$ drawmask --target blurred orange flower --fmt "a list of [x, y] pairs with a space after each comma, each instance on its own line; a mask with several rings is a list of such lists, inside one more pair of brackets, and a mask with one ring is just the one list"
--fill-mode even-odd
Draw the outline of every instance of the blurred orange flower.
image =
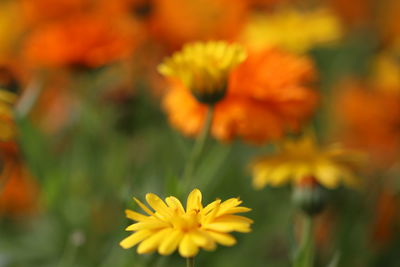
[[[251, 143], [260, 143], [281, 137], [286, 130], [296, 130], [305, 119], [310, 116], [316, 106], [317, 94], [306, 85], [314, 81], [316, 77], [312, 62], [306, 57], [297, 56], [275, 49], [270, 49], [250, 54], [247, 60], [236, 68], [231, 74], [228, 84], [227, 96], [216, 104], [211, 133], [216, 138], [223, 141], [229, 141], [236, 137], [240, 137]], [[203, 125], [207, 108], [195, 100], [188, 89], [176, 81], [171, 81], [171, 85], [165, 96], [163, 104], [172, 124], [186, 135], [191, 136], [198, 134]]]
[[151, 33], [159, 40], [173, 48], [178, 48], [184, 43], [200, 40], [219, 39], [232, 39], [239, 31], [245, 20], [248, 10], [246, 1], [237, 0], [152, 0], [152, 14], [149, 23]]
[[392, 90], [380, 90], [377, 88], [370, 90], [359, 84], [351, 84], [346, 86], [346, 89], [340, 97], [338, 104], [341, 108], [339, 110], [340, 119], [344, 127], [344, 137], [347, 143], [354, 146], [368, 151], [374, 159], [372, 162], [383, 163], [390, 163], [399, 158], [400, 144], [400, 93]]
[[327, 0], [328, 4], [348, 25], [359, 26], [368, 22], [372, 15], [372, 2], [368, 0], [354, 0], [350, 1], [346, 0]]
[[397, 224], [399, 203], [398, 197], [396, 197], [396, 194], [385, 188], [380, 194], [378, 199], [376, 208], [375, 213], [375, 219], [373, 227], [372, 239], [374, 246], [380, 246], [388, 244], [394, 237], [394, 232]]
[[14, 216], [25, 215], [32, 212], [37, 208], [38, 190], [37, 185], [30, 175], [28, 171], [20, 160], [15, 158], [7, 158], [7, 157], [1, 160], [5, 160], [0, 178], [0, 215]]
[[135, 25], [131, 20], [119, 19], [111, 19], [105, 16], [101, 16], [94, 14], [88, 14], [68, 17], [67, 19], [43, 25], [35, 29], [26, 41], [24, 54], [29, 63], [49, 67], [71, 66], [76, 65], [88, 67], [97, 67], [116, 60], [127, 58], [133, 51], [136, 41], [136, 30]]
[[25, 19], [28, 24], [32, 25], [45, 22], [67, 17], [82, 11], [90, 5], [90, 1], [86, 0], [56, 0], [58, 1], [50, 0], [18, 0], [21, 4], [24, 19]]
[[22, 35], [25, 29], [25, 26], [23, 21], [20, 17], [21, 10], [18, 1], [0, 1], [0, 61], [15, 59], [15, 54], [19, 53], [18, 46], [18, 42]]

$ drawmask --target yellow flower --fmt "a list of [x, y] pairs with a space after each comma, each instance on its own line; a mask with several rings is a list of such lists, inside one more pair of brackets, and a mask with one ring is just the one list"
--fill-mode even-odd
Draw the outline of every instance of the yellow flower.
[[277, 155], [266, 156], [256, 160], [251, 164], [253, 175], [253, 184], [256, 189], [260, 189], [269, 184], [272, 186], [279, 186], [291, 182], [299, 185], [311, 177], [318, 183], [327, 188], [332, 189], [338, 187], [341, 183], [351, 187], [357, 185], [357, 179], [353, 173], [353, 168], [361, 159], [361, 154], [344, 149], [338, 145], [332, 145], [322, 148], [317, 146], [315, 140], [312, 136], [306, 135], [296, 140], [286, 140], [279, 146], [280, 150]]
[[342, 29], [337, 17], [333, 13], [327, 9], [323, 8], [307, 11], [301, 11], [294, 9], [286, 8], [268, 15], [257, 15], [252, 18], [245, 29], [242, 36], [243, 42], [247, 44], [251, 49], [259, 50], [269, 46], [275, 46], [282, 47], [296, 53], [302, 53], [306, 52], [311, 48], [317, 45], [335, 41], [341, 37], [342, 33]]
[[178, 79], [189, 89], [200, 102], [209, 103], [215, 103], [224, 97], [227, 86], [228, 76], [231, 70], [246, 59], [246, 54], [243, 48], [237, 44], [231, 44], [221, 41], [210, 41], [208, 42], [198, 42], [186, 44], [181, 51], [175, 53], [169, 58], [165, 59], [163, 63], [159, 65], [158, 69], [160, 73], [166, 76]]
[[233, 215], [236, 213], [250, 212], [249, 208], [238, 206], [243, 202], [236, 198], [232, 198], [222, 202], [218, 199], [203, 208], [202, 202], [202, 193], [197, 189], [195, 189], [188, 195], [186, 211], [178, 199], [172, 196], [166, 198], [165, 202], [156, 195], [151, 193], [146, 195], [147, 202], [154, 211], [150, 209], [134, 197], [135, 202], [148, 214], [144, 215], [130, 210], [126, 210], [126, 216], [130, 219], [138, 222], [127, 227], [126, 230], [135, 232], [120, 242], [121, 246], [126, 249], [130, 248], [140, 243], [137, 249], [138, 254], [148, 253], [156, 250], [163, 255], [168, 255], [174, 252], [178, 248], [181, 256], [186, 257], [193, 257], [198, 253], [199, 247], [208, 250], [214, 250], [217, 243], [227, 246], [233, 246], [236, 242], [235, 238], [228, 233], [234, 231], [245, 233], [251, 231], [250, 225], [253, 221], [243, 216]]

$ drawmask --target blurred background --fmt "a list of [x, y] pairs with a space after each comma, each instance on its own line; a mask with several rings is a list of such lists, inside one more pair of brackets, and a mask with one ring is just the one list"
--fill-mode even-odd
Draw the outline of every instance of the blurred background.
[[[143, 200], [148, 191], [165, 197], [175, 192], [183, 166], [194, 141], [181, 133], [178, 126], [171, 122], [171, 112], [180, 112], [180, 103], [171, 111], [163, 101], [169, 85], [157, 71], [157, 65], [185, 43], [201, 40], [223, 40], [240, 43], [252, 52], [275, 47], [296, 57], [309, 58], [315, 68], [316, 78], [310, 86], [318, 96], [318, 102], [302, 124], [313, 127], [320, 143], [340, 142], [350, 148], [362, 151], [368, 159], [357, 172], [364, 186], [358, 190], [342, 188], [331, 191], [331, 200], [326, 210], [318, 216], [315, 235], [318, 253], [317, 266], [326, 266], [335, 255], [340, 258], [339, 266], [400, 266], [400, 19], [400, 2], [396, 0], [329, 0], [323, 1], [251, 0], [0, 0], [0, 155], [1, 165], [0, 188], [0, 266], [15, 267], [46, 266], [98, 266], [102, 267], [147, 266], [183, 266], [184, 260], [176, 254], [167, 258], [156, 254], [138, 255], [134, 249], [124, 250], [117, 244], [128, 234], [123, 230], [129, 223], [124, 214], [126, 208], [137, 209], [132, 200], [133, 196]], [[263, 142], [248, 142], [244, 137], [221, 141], [214, 140], [208, 143], [195, 177], [196, 186], [202, 190], [206, 203], [218, 198], [240, 197], [246, 206], [254, 210], [247, 215], [255, 221], [252, 234], [236, 235], [238, 244], [230, 248], [220, 246], [215, 252], [201, 252], [196, 259], [198, 266], [289, 266], [298, 230], [297, 214], [291, 204], [290, 187], [253, 189], [248, 164], [254, 156], [274, 152], [273, 139]], [[278, 75], [290, 76], [290, 71], [281, 63]]]

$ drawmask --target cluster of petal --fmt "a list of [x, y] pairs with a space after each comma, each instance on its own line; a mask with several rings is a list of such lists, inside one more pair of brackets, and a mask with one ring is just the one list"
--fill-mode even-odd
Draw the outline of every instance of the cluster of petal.
[[[310, 59], [304, 56], [300, 56], [276, 49], [268, 49], [263, 51], [250, 53], [247, 59], [234, 70], [229, 77], [227, 92], [225, 97], [216, 104], [211, 132], [214, 137], [223, 141], [229, 141], [237, 137], [251, 143], [260, 143], [280, 138], [286, 130], [296, 130], [301, 124], [306, 119], [312, 114], [317, 102], [317, 93], [310, 88], [310, 84], [316, 80], [315, 70]], [[204, 123], [207, 107], [197, 101], [182, 83], [171, 82], [170, 88], [166, 93], [163, 100], [163, 104], [172, 125], [188, 136], [194, 136], [199, 133]]]
[[246, 54], [243, 48], [237, 44], [231, 44], [221, 41], [210, 41], [205, 43], [201, 42], [190, 43], [185, 45], [182, 50], [174, 53], [171, 57], [166, 59], [158, 68], [160, 73], [168, 77], [172, 77], [179, 80], [196, 95], [200, 95], [217, 93], [221, 91], [225, 91], [228, 77], [231, 70], [245, 60]]
[[295, 184], [300, 184], [305, 177], [313, 177], [320, 184], [325, 187], [330, 189], [335, 188], [342, 184], [351, 187], [358, 185], [358, 180], [353, 172], [354, 167], [363, 159], [359, 153], [347, 150], [338, 145], [333, 145], [325, 147], [318, 147], [313, 137], [306, 135], [296, 140], [284, 140], [279, 147], [280, 151], [275, 155], [262, 157], [252, 162], [251, 166], [253, 174], [253, 185], [256, 189], [260, 189], [267, 185], [276, 186], [280, 186], [292, 182]]
[[236, 198], [232, 198], [222, 202], [218, 199], [203, 208], [201, 191], [194, 189], [189, 195], [187, 200], [186, 211], [178, 199], [172, 196], [166, 198], [165, 202], [156, 195], [151, 193], [146, 195], [147, 202], [154, 211], [150, 209], [138, 200], [134, 199], [138, 204], [148, 215], [144, 215], [131, 210], [126, 210], [127, 217], [137, 222], [127, 227], [126, 230], [135, 232], [120, 242], [120, 244], [123, 248], [127, 249], [139, 244], [137, 251], [139, 254], [148, 253], [156, 250], [163, 255], [168, 255], [174, 252], [178, 248], [180, 255], [184, 257], [192, 257], [196, 255], [200, 248], [207, 250], [214, 250], [217, 243], [226, 246], [233, 246], [236, 242], [235, 238], [228, 233], [235, 231], [245, 233], [250, 231], [250, 225], [253, 221], [243, 216], [234, 215], [240, 213], [251, 211], [249, 208], [238, 206], [243, 202]]
[[286, 8], [269, 15], [256, 15], [250, 20], [243, 33], [243, 41], [251, 48], [256, 50], [265, 48], [267, 46], [275, 46], [282, 47], [291, 51], [299, 53], [303, 53], [318, 45], [324, 44], [338, 40], [342, 34], [341, 26], [338, 19], [329, 9], [323, 8], [307, 11], [302, 11]]

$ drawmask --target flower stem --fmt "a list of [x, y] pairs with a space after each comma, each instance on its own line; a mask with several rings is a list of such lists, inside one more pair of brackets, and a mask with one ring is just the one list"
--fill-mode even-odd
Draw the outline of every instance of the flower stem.
[[313, 267], [314, 263], [314, 250], [313, 227], [313, 217], [305, 214], [304, 218], [304, 222], [302, 237], [302, 241], [299, 249], [297, 253], [296, 254], [295, 262], [294, 263], [294, 267]]
[[191, 182], [196, 165], [197, 162], [200, 156], [203, 151], [204, 147], [209, 136], [210, 130], [212, 123], [214, 107], [215, 106], [209, 105], [208, 108], [204, 125], [200, 134], [197, 138], [190, 154], [187, 162], [183, 172], [182, 179], [184, 187], [184, 190], [188, 190], [191, 184]]
[[188, 257], [190, 258], [186, 258], [186, 266], [189, 267], [194, 267], [195, 266], [194, 261], [194, 257]]

